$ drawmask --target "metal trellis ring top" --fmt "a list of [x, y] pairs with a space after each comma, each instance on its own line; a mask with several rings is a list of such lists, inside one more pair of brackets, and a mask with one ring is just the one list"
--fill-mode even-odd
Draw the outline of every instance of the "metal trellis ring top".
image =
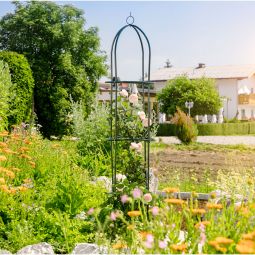
[[126, 19], [126, 23], [129, 25], [132, 25], [134, 22], [134, 18], [131, 14], [131, 11], [130, 14]]

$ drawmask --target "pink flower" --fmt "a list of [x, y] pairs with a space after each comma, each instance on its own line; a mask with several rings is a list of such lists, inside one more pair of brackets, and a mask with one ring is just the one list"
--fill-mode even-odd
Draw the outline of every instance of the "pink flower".
[[136, 152], [141, 152], [142, 148], [142, 143], [138, 143], [132, 142], [130, 146], [130, 149], [133, 150], [138, 151]]
[[159, 241], [159, 248], [161, 249], [165, 249], [167, 246], [167, 241], [165, 240], [161, 241]]
[[152, 201], [152, 195], [150, 193], [146, 193], [143, 197], [145, 202], [149, 203], [150, 202]]
[[151, 126], [152, 123], [152, 120], [151, 119], [149, 120], [148, 118], [144, 118], [142, 121], [143, 127], [149, 127], [149, 121]]
[[110, 217], [112, 221], [115, 221], [117, 217], [117, 214], [115, 212], [111, 212]]
[[117, 181], [121, 182], [125, 180], [126, 178], [126, 176], [121, 174], [117, 174], [116, 177]]
[[125, 89], [121, 89], [123, 90], [119, 92], [120, 96], [123, 97], [128, 97], [128, 93]]
[[147, 241], [142, 244], [147, 248], [150, 249], [153, 247], [153, 243]]
[[159, 207], [155, 206], [153, 207], [152, 207], [151, 211], [153, 216], [157, 216], [159, 213]]
[[138, 104], [138, 98], [137, 94], [131, 94], [129, 97], [129, 102], [133, 104], [134, 105]]
[[199, 242], [201, 246], [205, 246], [204, 245], [206, 241], [206, 236], [204, 232], [201, 232], [200, 237], [200, 242]]
[[132, 193], [132, 194], [135, 199], [140, 198], [141, 198], [142, 194], [142, 192], [139, 188], [135, 188]]
[[88, 215], [92, 215], [94, 212], [94, 208], [90, 208], [87, 213]]
[[145, 112], [141, 111], [139, 111], [138, 114], [139, 118], [143, 121], [146, 117]]
[[125, 194], [121, 196], [121, 202], [124, 204], [128, 202], [129, 201], [129, 197]]
[[147, 234], [146, 239], [147, 242], [151, 242], [151, 244], [154, 240], [154, 236], [151, 234]]

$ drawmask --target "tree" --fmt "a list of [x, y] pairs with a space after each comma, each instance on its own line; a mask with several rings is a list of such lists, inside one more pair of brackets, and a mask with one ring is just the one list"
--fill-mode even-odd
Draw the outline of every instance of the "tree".
[[0, 49], [14, 51], [25, 55], [30, 63], [33, 73], [35, 81], [34, 99], [35, 109], [38, 118], [38, 122], [42, 125], [43, 134], [47, 137], [51, 135], [57, 135], [61, 136], [67, 134], [70, 129], [71, 120], [68, 116], [71, 109], [70, 97], [75, 101], [82, 101], [88, 113], [97, 89], [97, 80], [106, 73], [105, 54], [99, 50], [100, 44], [97, 28], [90, 28], [86, 30], [84, 28], [86, 22], [82, 11], [70, 5], [61, 6], [51, 2], [34, 1], [23, 3], [16, 1], [14, 3], [16, 8], [14, 14], [6, 14], [0, 21]]
[[27, 122], [31, 121], [33, 92], [34, 84], [34, 80], [32, 75], [32, 71], [28, 62], [26, 58], [22, 55], [15, 52], [2, 51], [0, 54], [0, 59], [7, 63], [9, 67], [11, 75], [12, 86], [10, 87], [9, 96], [10, 98], [9, 103], [9, 107], [8, 122], [9, 126], [19, 124], [22, 122]]
[[191, 110], [191, 116], [209, 114], [217, 114], [220, 109], [222, 103], [219, 95], [215, 87], [215, 80], [211, 79], [203, 77], [203, 78], [191, 80], [185, 76], [181, 76], [169, 81], [167, 85], [158, 95], [158, 100], [160, 104], [160, 111], [172, 115], [174, 115], [178, 107], [183, 111], [187, 112], [187, 108], [185, 106], [185, 101], [192, 101], [194, 104]]

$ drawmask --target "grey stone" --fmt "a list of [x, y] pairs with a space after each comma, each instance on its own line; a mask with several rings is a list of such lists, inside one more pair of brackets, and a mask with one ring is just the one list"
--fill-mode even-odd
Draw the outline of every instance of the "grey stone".
[[107, 248], [103, 246], [99, 246], [95, 244], [87, 243], [79, 243], [81, 244], [77, 244], [71, 254], [106, 254], [107, 252]]
[[30, 245], [26, 246], [17, 252], [17, 254], [54, 254], [54, 253], [53, 249], [51, 245], [45, 242], [44, 242], [32, 245]]
[[8, 255], [13, 254], [7, 250], [1, 250], [0, 248], [0, 254], [7, 254]]

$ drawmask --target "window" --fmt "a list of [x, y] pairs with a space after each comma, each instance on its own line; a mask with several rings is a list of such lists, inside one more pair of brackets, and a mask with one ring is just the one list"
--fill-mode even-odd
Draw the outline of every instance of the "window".
[[255, 110], [251, 109], [251, 118], [254, 118], [254, 111]]
[[245, 113], [245, 109], [241, 109], [241, 119], [245, 119], [246, 118]]

